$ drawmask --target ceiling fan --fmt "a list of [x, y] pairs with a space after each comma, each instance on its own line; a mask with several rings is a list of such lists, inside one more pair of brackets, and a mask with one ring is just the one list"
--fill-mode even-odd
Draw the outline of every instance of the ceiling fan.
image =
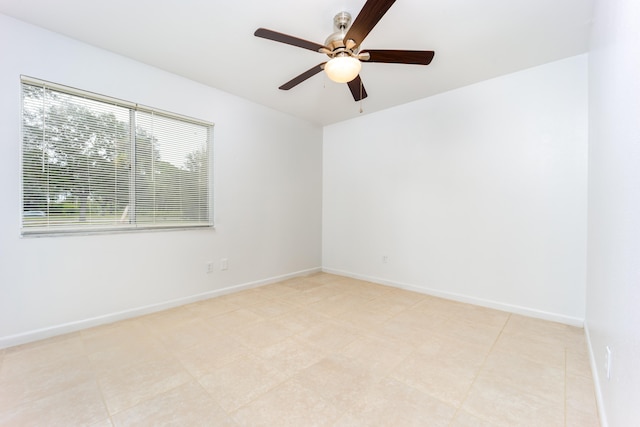
[[392, 63], [426, 65], [430, 64], [434, 56], [434, 51], [398, 50], [360, 50], [360, 46], [365, 38], [396, 0], [367, 0], [351, 26], [351, 15], [346, 12], [340, 12], [334, 18], [334, 27], [336, 31], [327, 38], [324, 45], [305, 40], [264, 28], [260, 28], [255, 31], [255, 36], [283, 43], [326, 54], [330, 59], [311, 68], [279, 87], [282, 90], [289, 90], [323, 70], [327, 73], [330, 79], [339, 83], [347, 83], [355, 102], [368, 97], [359, 74], [362, 62]]

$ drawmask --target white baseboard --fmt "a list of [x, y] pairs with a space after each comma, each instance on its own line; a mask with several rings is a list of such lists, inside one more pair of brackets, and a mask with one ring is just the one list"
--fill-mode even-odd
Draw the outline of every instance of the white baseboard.
[[322, 268], [313, 268], [296, 272], [223, 288], [159, 303], [113, 313], [109, 314], [30, 331], [24, 333], [0, 337], [0, 349], [6, 348], [56, 336], [74, 332], [96, 326], [136, 317], [203, 300], [239, 291], [266, 285], [293, 278], [321, 272]]
[[536, 318], [552, 321], [582, 328], [584, 325], [584, 319], [535, 309], [516, 305], [449, 292], [408, 284], [378, 278], [335, 269], [325, 268], [321, 271], [329, 273], [394, 287], [429, 295], [471, 304]]
[[588, 350], [593, 379], [599, 418], [601, 427], [608, 427], [608, 423], [605, 410], [602, 391], [600, 384], [600, 371], [596, 361], [595, 356], [587, 321], [585, 319], [584, 328]]

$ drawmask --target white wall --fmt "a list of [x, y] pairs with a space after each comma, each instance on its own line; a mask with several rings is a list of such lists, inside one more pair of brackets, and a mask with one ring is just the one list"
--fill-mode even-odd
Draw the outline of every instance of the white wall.
[[[588, 245], [587, 305], [586, 322], [594, 363], [603, 425], [618, 426], [640, 426], [640, 54], [640, 2], [633, 0], [597, 0], [596, 4], [589, 60], [589, 87], [590, 95]], [[612, 348], [611, 380], [607, 380], [604, 372], [605, 346]]]
[[[0, 210], [0, 348], [84, 326], [194, 299], [199, 295], [321, 268], [322, 129], [316, 126], [185, 79], [0, 15], [0, 192], [3, 201]], [[47, 238], [21, 238], [19, 231], [21, 214], [20, 185], [20, 74], [87, 90], [214, 122], [215, 231], [182, 231]], [[206, 263], [211, 260], [217, 262], [223, 257], [229, 258], [229, 270], [206, 274]]]
[[581, 55], [445, 93], [392, 109], [325, 127], [323, 167], [323, 269], [549, 319], [581, 325], [584, 317], [586, 254], [587, 111], [587, 56]]

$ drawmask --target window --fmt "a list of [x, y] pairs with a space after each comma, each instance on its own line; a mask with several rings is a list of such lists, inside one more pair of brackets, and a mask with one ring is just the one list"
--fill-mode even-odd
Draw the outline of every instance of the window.
[[134, 104], [29, 78], [22, 77], [22, 233], [26, 235], [131, 229], [203, 227], [211, 225], [210, 157], [213, 124], [144, 107]]

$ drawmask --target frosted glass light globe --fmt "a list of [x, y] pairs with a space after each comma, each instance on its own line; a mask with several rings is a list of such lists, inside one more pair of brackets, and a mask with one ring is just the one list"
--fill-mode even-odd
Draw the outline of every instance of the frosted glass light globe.
[[328, 61], [324, 66], [324, 70], [331, 80], [338, 83], [346, 83], [351, 81], [357, 77], [361, 69], [362, 65], [360, 61], [356, 58], [348, 56], [338, 56]]

